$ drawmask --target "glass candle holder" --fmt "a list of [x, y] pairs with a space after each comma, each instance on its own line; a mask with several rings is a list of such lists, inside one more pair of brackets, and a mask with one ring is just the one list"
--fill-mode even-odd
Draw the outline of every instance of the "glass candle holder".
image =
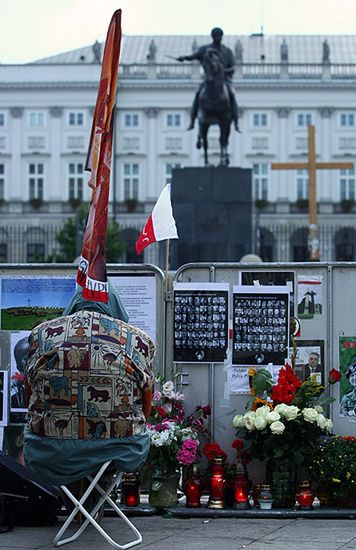
[[121, 501], [125, 506], [130, 507], [135, 507], [140, 504], [140, 500], [139, 481], [137, 475], [134, 473], [128, 473], [123, 475], [121, 486]]
[[234, 498], [234, 502], [233, 507], [237, 509], [246, 509], [250, 508], [249, 501], [249, 492], [251, 485], [251, 483], [248, 477], [246, 469], [241, 463], [238, 463], [235, 468], [235, 471], [233, 475], [232, 483]]
[[210, 487], [210, 492], [209, 499], [207, 507], [210, 508], [221, 509], [225, 507], [224, 502], [225, 475], [225, 459], [221, 457], [217, 457], [212, 460], [211, 468]]
[[193, 464], [191, 468], [188, 476], [185, 482], [183, 487], [184, 493], [186, 497], [186, 507], [191, 508], [200, 508], [200, 501], [202, 490], [202, 483], [199, 470], [199, 466], [197, 464]]
[[314, 494], [311, 488], [309, 481], [305, 480], [306, 481], [301, 481], [299, 485], [299, 490], [296, 495], [296, 499], [300, 507], [300, 509], [311, 509], [314, 501]]
[[261, 491], [259, 497], [259, 501], [260, 509], [268, 510], [272, 508], [273, 498], [272, 500], [272, 495], [270, 487], [271, 486], [267, 484], [263, 484], [262, 486], [261, 484]]

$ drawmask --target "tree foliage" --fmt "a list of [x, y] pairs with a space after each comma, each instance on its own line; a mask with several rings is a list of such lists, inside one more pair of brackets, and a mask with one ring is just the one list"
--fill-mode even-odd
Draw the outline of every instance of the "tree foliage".
[[[60, 263], [72, 263], [80, 254], [84, 234], [89, 211], [89, 205], [83, 204], [77, 209], [75, 218], [69, 218], [64, 224], [62, 228], [56, 235], [56, 240], [60, 246], [60, 251], [53, 254], [49, 260]], [[120, 239], [120, 228], [116, 221], [109, 219], [107, 229], [107, 241], [106, 258], [108, 263], [113, 263], [118, 262], [121, 255], [125, 250], [126, 246]]]

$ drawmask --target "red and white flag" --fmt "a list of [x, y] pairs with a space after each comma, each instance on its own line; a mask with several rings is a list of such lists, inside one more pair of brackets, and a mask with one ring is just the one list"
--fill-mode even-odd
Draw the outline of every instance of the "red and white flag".
[[155, 242], [169, 239], [178, 238], [177, 230], [175, 220], [173, 216], [172, 207], [170, 197], [170, 184], [167, 184], [163, 189], [153, 209], [152, 213], [148, 219], [136, 243], [136, 251], [138, 255], [149, 245]]

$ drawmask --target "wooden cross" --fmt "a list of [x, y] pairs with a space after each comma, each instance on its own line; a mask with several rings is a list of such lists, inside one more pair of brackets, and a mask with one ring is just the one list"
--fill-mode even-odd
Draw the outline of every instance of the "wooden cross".
[[[308, 170], [309, 180], [309, 240], [311, 241], [317, 239], [318, 241], [317, 220], [317, 209], [316, 186], [316, 171], [320, 169], [353, 169], [353, 162], [316, 162], [315, 141], [315, 126], [309, 124], [308, 129], [308, 161], [304, 163], [272, 163], [270, 167], [274, 170], [289, 170], [293, 169], [302, 170]], [[319, 250], [319, 242], [316, 246], [309, 246], [309, 256], [310, 260], [319, 260], [320, 253]]]

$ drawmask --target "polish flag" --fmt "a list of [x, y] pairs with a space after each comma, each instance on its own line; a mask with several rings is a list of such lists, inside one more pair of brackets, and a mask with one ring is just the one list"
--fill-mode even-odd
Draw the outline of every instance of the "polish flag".
[[149, 245], [155, 242], [174, 238], [178, 238], [177, 230], [175, 220], [173, 216], [170, 195], [170, 184], [167, 184], [163, 189], [153, 209], [152, 213], [146, 223], [136, 243], [136, 251], [138, 255]]

